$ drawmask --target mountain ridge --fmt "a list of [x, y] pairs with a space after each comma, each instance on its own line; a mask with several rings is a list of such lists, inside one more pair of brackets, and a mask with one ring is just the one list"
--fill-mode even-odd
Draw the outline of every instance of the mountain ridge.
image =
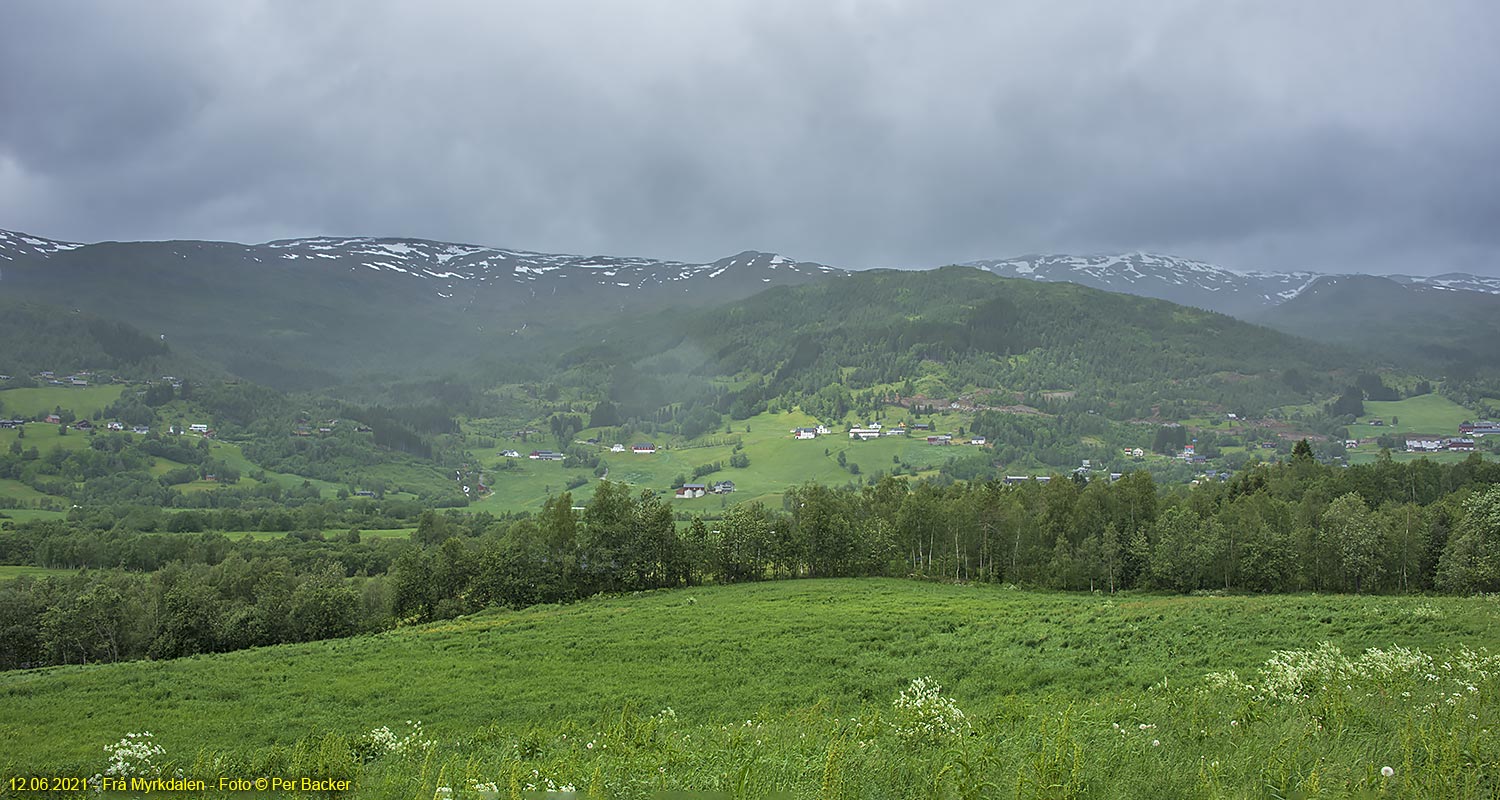
[[[257, 262], [303, 262], [342, 266], [357, 274], [362, 268], [387, 277], [403, 276], [429, 282], [433, 295], [447, 301], [459, 297], [457, 280], [477, 285], [509, 280], [518, 285], [533, 285], [546, 278], [582, 278], [601, 288], [640, 290], [692, 287], [699, 279], [739, 278], [743, 288], [856, 272], [816, 262], [803, 261], [773, 252], [750, 250], [702, 262], [635, 256], [557, 253], [410, 237], [318, 236], [274, 240], [258, 244], [196, 240], [78, 243], [0, 229], [0, 259], [11, 262], [72, 255], [98, 247], [133, 246], [166, 248], [178, 257], [189, 257], [183, 250], [237, 250]], [[973, 260], [958, 264], [1010, 277], [1053, 282], [1071, 282], [1115, 292], [1156, 298], [1251, 319], [1294, 298], [1321, 278], [1362, 274], [1237, 269], [1189, 258], [1144, 251], [1082, 255], [1056, 253]], [[1395, 274], [1381, 276], [1404, 286], [1500, 294], [1500, 277], [1451, 272], [1430, 276]]]

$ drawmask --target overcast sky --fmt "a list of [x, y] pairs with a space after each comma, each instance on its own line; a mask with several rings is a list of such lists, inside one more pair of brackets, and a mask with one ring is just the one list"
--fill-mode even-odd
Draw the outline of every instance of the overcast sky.
[[81, 2], [6, 2], [0, 27], [0, 227], [68, 240], [200, 238], [253, 241], [320, 234], [406, 236], [540, 250], [706, 260], [752, 248], [845, 267], [922, 266], [1038, 252], [1086, 253], [1144, 249], [1209, 260], [1240, 269], [1500, 274], [1500, 5], [1492, 2], [993, 2], [814, 0], [598, 0], [594, 2]]

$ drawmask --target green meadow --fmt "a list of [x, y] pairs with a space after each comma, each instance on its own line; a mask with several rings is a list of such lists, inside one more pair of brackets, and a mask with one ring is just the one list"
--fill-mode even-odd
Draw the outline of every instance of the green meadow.
[[[1450, 436], [1457, 435], [1460, 422], [1475, 419], [1475, 413], [1443, 396], [1434, 393], [1395, 401], [1365, 401], [1364, 406], [1366, 414], [1349, 427], [1350, 435], [1357, 438], [1363, 438], [1410, 433], [1439, 434]], [[1375, 427], [1368, 422], [1380, 419], [1385, 425]]]
[[[857, 479], [851, 471], [837, 462], [840, 453], [864, 475], [890, 471], [900, 461], [919, 470], [934, 469], [949, 458], [972, 454], [973, 449], [961, 446], [939, 447], [926, 444], [924, 436], [895, 436], [866, 441], [851, 440], [842, 428], [812, 440], [794, 440], [791, 429], [815, 426], [818, 420], [800, 412], [765, 413], [733, 423], [731, 434], [720, 429], [688, 442], [669, 437], [652, 439], [659, 447], [655, 454], [611, 453], [607, 442], [598, 446], [610, 480], [637, 488], [668, 492], [678, 476], [709, 484], [723, 480], [735, 481], [735, 494], [676, 501], [682, 510], [712, 510], [727, 502], [762, 501], [776, 506], [787, 489], [811, 480], [827, 485], [840, 485]], [[473, 450], [492, 483], [493, 494], [470, 506], [476, 510], [500, 511], [538, 508], [549, 496], [563, 492], [570, 480], [586, 479], [588, 483], [572, 490], [576, 505], [591, 497], [596, 480], [592, 469], [565, 469], [560, 462], [533, 461], [525, 457], [533, 449], [556, 449], [556, 441], [533, 439], [530, 443], [506, 439], [493, 448]], [[936, 417], [935, 430], [948, 433], [968, 421], [956, 414]], [[737, 441], [751, 462], [745, 469], [727, 466]], [[725, 468], [694, 480], [694, 468], [719, 461]], [[504, 459], [499, 454], [510, 448], [522, 453], [519, 459]], [[575, 437], [580, 440], [595, 436], [599, 431], [587, 430]], [[517, 462], [513, 469], [495, 469], [509, 461]]]
[[[1411, 453], [1393, 450], [1391, 454], [1392, 461], [1399, 463], [1414, 461], [1425, 458], [1436, 463], [1455, 464], [1463, 461], [1476, 453], [1447, 451], [1427, 453]], [[1349, 452], [1348, 461], [1352, 464], [1372, 463], [1379, 458], [1379, 449], [1373, 445], [1367, 445]], [[1479, 453], [1481, 458], [1493, 461], [1498, 457], [1492, 453]]]
[[56, 569], [23, 565], [0, 565], [0, 582], [14, 579], [22, 576], [35, 578], [68, 576], [76, 574], [76, 570]]
[[[525, 787], [572, 786], [580, 797], [651, 797], [672, 790], [736, 797], [1040, 797], [1493, 796], [1500, 764], [1500, 657], [1500, 604], [1493, 598], [1317, 596], [1192, 596], [1056, 594], [888, 579], [844, 579], [702, 587], [599, 598], [568, 606], [499, 611], [357, 638], [163, 661], [49, 669], [0, 675], [0, 765], [9, 774], [94, 774], [104, 767], [103, 748], [143, 730], [164, 750], [151, 763], [189, 776], [307, 774], [349, 777], [358, 797], [489, 796], [472, 785], [495, 783], [498, 796], [530, 796]], [[924, 676], [942, 688], [910, 686]]]
[[87, 418], [118, 400], [127, 387], [118, 385], [84, 387], [54, 386], [34, 388], [7, 389], [0, 392], [0, 405], [8, 415], [29, 418], [53, 412], [57, 408], [70, 410], [80, 419]]

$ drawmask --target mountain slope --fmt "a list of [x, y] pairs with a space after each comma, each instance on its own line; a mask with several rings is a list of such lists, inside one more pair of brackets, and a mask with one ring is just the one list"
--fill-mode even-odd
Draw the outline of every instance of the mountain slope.
[[1464, 373], [1477, 367], [1500, 367], [1500, 356], [1493, 344], [1500, 336], [1500, 295], [1442, 288], [1436, 285], [1406, 284], [1393, 279], [1368, 276], [1328, 276], [1319, 279], [1292, 300], [1259, 316], [1262, 323], [1289, 333], [1366, 350], [1387, 360], [1429, 375], [1457, 370]]
[[[1137, 252], [1124, 254], [1081, 256], [1067, 255], [1031, 255], [1014, 258], [973, 261], [966, 264], [1004, 276], [1051, 282], [1072, 282], [1105, 290], [1161, 299], [1253, 320], [1264, 311], [1292, 300], [1319, 279], [1337, 277], [1308, 271], [1269, 272], [1263, 271], [1240, 271], [1173, 256]], [[1403, 285], [1419, 288], [1500, 294], [1500, 278], [1459, 273], [1432, 276], [1392, 275], [1388, 279]]]
[[[916, 391], [947, 396], [978, 392], [1004, 396], [1063, 393], [1115, 417], [1151, 416], [1151, 406], [1169, 396], [1265, 407], [1308, 399], [1281, 379], [1288, 370], [1323, 375], [1352, 365], [1344, 353], [1212, 312], [1075, 285], [1006, 279], [964, 266], [925, 272], [878, 270], [856, 273], [838, 281], [774, 289], [708, 312], [604, 325], [590, 331], [593, 343], [561, 358], [563, 365], [587, 365], [591, 374], [612, 374], [610, 392], [616, 400], [637, 395], [630, 383], [673, 383], [674, 375], [735, 376], [742, 389], [716, 398], [720, 412], [739, 404], [747, 411], [768, 398], [783, 397], [796, 403], [836, 385], [843, 392], [880, 391], [914, 380]], [[669, 363], [651, 360], [660, 352], [673, 354]]]
[[1072, 282], [1104, 290], [1150, 297], [1238, 316], [1278, 304], [1295, 295], [1317, 276], [1312, 272], [1271, 273], [1234, 271], [1206, 263], [1170, 256], [1137, 252], [1128, 254], [1084, 256], [1058, 255], [1034, 255], [1008, 259], [974, 261], [966, 264], [1004, 276], [1051, 282]]
[[702, 264], [635, 258], [547, 254], [409, 239], [321, 238], [280, 241], [259, 245], [190, 241], [77, 244], [0, 231], [0, 293], [9, 298], [34, 300], [120, 317], [172, 342], [180, 339], [246, 378], [283, 387], [319, 385], [363, 369], [398, 374], [461, 365], [496, 347], [509, 349], [535, 329], [570, 329], [611, 314], [657, 309], [676, 304], [713, 304], [745, 296], [771, 286], [803, 283], [842, 273], [834, 268], [751, 251]]

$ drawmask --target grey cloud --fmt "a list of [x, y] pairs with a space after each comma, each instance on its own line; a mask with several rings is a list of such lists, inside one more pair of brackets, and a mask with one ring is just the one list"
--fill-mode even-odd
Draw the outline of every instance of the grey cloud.
[[318, 234], [406, 235], [540, 249], [706, 259], [754, 247], [845, 266], [921, 266], [1028, 252], [1156, 249], [1248, 268], [1437, 272], [1455, 269], [1494, 272], [1500, 202], [1496, 187], [1500, 58], [1485, 37], [1500, 17], [1487, 2], [1459, 2], [1432, 9], [1394, 3], [1111, 3], [1053, 9], [1039, 4], [964, 2], [598, 2], [587, 3], [29, 3], [12, 6], [0, 53], [0, 225], [61, 238], [266, 238]]

